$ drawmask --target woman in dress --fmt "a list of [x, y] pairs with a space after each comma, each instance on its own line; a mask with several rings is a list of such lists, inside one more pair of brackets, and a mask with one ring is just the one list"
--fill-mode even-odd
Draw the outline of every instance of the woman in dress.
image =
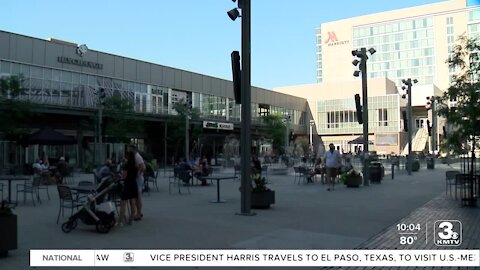
[[130, 202], [130, 216], [127, 224], [131, 224], [131, 220], [132, 220], [137, 216], [136, 211], [136, 199], [138, 196], [138, 190], [136, 181], [137, 175], [137, 168], [135, 162], [135, 156], [133, 152], [129, 152], [127, 157], [127, 161], [124, 165], [122, 169], [122, 177], [124, 180], [124, 182], [121, 194], [121, 200], [120, 207], [119, 220], [118, 224], [121, 226], [127, 223], [126, 215], [125, 213], [127, 200]]

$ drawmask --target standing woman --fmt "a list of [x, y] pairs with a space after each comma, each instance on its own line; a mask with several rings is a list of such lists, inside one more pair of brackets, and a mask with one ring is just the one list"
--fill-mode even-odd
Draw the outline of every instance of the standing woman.
[[130, 211], [129, 224], [137, 216], [136, 211], [136, 201], [138, 197], [137, 178], [138, 171], [135, 160], [135, 153], [131, 152], [128, 152], [127, 161], [122, 169], [122, 178], [124, 179], [124, 183], [123, 188], [121, 194], [121, 200], [120, 207], [119, 220], [118, 225], [123, 226], [127, 221], [125, 211], [127, 201], [131, 202], [130, 203]]

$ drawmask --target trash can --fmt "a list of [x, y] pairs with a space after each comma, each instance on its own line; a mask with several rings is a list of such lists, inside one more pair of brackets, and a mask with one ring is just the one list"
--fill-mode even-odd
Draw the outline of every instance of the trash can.
[[412, 164], [412, 171], [419, 171], [420, 169], [420, 161], [417, 159], [415, 159]]
[[383, 165], [379, 162], [371, 162], [369, 165], [369, 177], [371, 182], [374, 183], [380, 183], [384, 175], [384, 169]]
[[429, 156], [431, 157], [427, 157], [426, 160], [427, 165], [427, 169], [434, 169], [434, 161], [433, 157]]

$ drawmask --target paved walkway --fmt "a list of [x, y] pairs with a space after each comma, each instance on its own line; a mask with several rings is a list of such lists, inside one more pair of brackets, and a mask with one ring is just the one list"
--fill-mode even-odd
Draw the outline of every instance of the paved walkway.
[[[320, 184], [294, 184], [293, 175], [283, 176], [269, 176], [269, 187], [276, 191], [276, 203], [271, 210], [255, 210], [257, 215], [249, 217], [235, 215], [240, 209], [239, 181], [221, 181], [221, 197], [228, 201], [223, 204], [214, 204], [209, 201], [216, 199], [216, 186], [199, 187], [192, 187], [190, 195], [168, 194], [168, 180], [161, 172], [159, 182], [160, 192], [153, 192], [145, 196], [145, 219], [130, 226], [114, 229], [107, 235], [96, 234], [94, 227], [80, 224], [77, 229], [68, 234], [62, 233], [59, 225], [55, 224], [58, 208], [58, 197], [54, 186], [50, 186], [51, 201], [44, 201], [40, 206], [20, 205], [16, 210], [19, 221], [19, 249], [12, 252], [10, 257], [0, 260], [0, 269], [28, 269], [29, 249], [78, 249], [82, 248], [109, 249], [125, 248], [134, 249], [333, 249], [374, 248], [400, 248], [395, 224], [402, 222], [430, 223], [438, 219], [460, 219], [464, 225], [464, 242], [467, 247], [479, 248], [478, 231], [480, 209], [461, 208], [459, 202], [439, 196], [445, 192], [444, 172], [448, 167], [440, 165], [433, 171], [422, 170], [410, 176], [403, 174], [396, 175], [395, 180], [386, 177], [381, 184], [355, 189], [338, 186], [333, 193], [326, 191], [326, 187]], [[76, 176], [76, 181], [89, 179], [90, 175]], [[216, 173], [232, 175], [233, 169]]]

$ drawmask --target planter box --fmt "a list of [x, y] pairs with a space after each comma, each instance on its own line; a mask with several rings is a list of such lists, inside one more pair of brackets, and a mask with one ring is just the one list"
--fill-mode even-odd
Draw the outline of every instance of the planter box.
[[362, 183], [362, 177], [359, 175], [355, 176], [347, 176], [347, 177], [344, 183], [347, 187], [356, 187], [358, 188]]
[[252, 192], [251, 195], [251, 208], [256, 209], [266, 209], [270, 208], [270, 205], [275, 203], [275, 192], [271, 190], [267, 190], [269, 191], [261, 192]]
[[7, 255], [9, 250], [13, 250], [17, 249], [17, 215], [11, 215], [9, 216], [0, 216], [0, 257]]

